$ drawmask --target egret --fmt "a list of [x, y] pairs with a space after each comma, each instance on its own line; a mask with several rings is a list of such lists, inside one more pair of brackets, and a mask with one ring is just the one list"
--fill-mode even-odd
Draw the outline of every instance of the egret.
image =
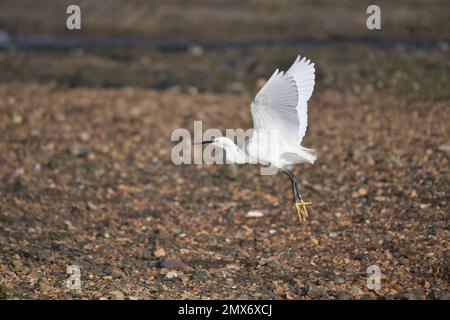
[[[291, 170], [293, 164], [308, 163], [313, 164], [317, 157], [314, 150], [302, 147], [301, 142], [306, 132], [307, 126], [307, 103], [313, 92], [315, 81], [315, 70], [314, 63], [304, 57], [300, 60], [300, 54], [290, 68], [285, 72], [276, 70], [256, 95], [251, 104], [251, 113], [253, 120], [254, 128], [251, 136], [242, 146], [238, 146], [228, 137], [217, 137], [207, 141], [201, 141], [202, 144], [210, 143], [225, 150], [226, 160], [236, 164], [255, 163], [271, 166], [281, 170], [288, 176], [291, 181], [294, 207], [300, 220], [304, 222], [308, 215], [306, 206], [312, 203], [305, 201], [299, 191], [297, 178]], [[276, 132], [276, 139], [268, 138], [266, 132]]]

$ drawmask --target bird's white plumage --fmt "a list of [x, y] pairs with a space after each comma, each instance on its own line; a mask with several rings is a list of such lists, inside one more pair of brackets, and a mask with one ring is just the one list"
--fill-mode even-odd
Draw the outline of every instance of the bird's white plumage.
[[311, 96], [314, 88], [315, 80], [315, 71], [314, 64], [299, 55], [293, 64], [286, 73], [276, 70], [272, 76], [261, 89], [256, 96], [251, 105], [251, 109], [255, 130], [278, 128], [281, 142], [289, 145], [294, 144], [300, 144], [305, 134], [307, 126], [307, 102]]
[[[307, 162], [314, 162], [315, 156], [311, 150], [301, 147], [300, 144], [306, 132], [308, 118], [307, 115], [307, 103], [313, 92], [315, 81], [315, 72], [314, 63], [304, 58], [298, 57], [286, 73], [277, 69], [257, 94], [251, 105], [251, 110], [254, 123], [255, 137], [260, 131], [274, 129], [278, 130], [278, 136], [279, 144], [278, 146], [279, 154], [275, 155], [271, 154], [270, 159], [264, 159], [268, 162], [277, 165], [275, 157], [285, 161], [278, 161], [278, 166], [292, 163]], [[251, 141], [249, 150], [254, 149], [256, 139], [252, 146]]]
[[[226, 150], [228, 157], [238, 163], [249, 163], [248, 158], [255, 159], [259, 162], [281, 168], [297, 163], [307, 162], [312, 163], [317, 159], [313, 150], [302, 147], [300, 144], [306, 132], [308, 118], [307, 113], [307, 103], [313, 92], [315, 81], [315, 72], [314, 63], [298, 56], [292, 66], [285, 72], [276, 70], [257, 94], [251, 104], [251, 109], [254, 125], [253, 135], [243, 149], [238, 148], [230, 139], [223, 137], [216, 139], [213, 144]], [[267, 137], [267, 133], [274, 130], [277, 132], [276, 143], [272, 137]]]

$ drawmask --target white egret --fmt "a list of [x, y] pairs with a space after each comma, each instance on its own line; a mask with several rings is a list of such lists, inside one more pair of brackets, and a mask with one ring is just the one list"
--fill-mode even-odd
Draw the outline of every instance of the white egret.
[[[225, 150], [227, 160], [237, 164], [252, 163], [259, 163], [265, 165], [270, 165], [281, 170], [288, 175], [291, 180], [294, 206], [301, 221], [305, 221], [308, 214], [306, 207], [310, 202], [304, 201], [299, 191], [297, 179], [290, 169], [292, 165], [302, 163], [314, 163], [316, 156], [314, 150], [302, 147], [300, 144], [305, 134], [307, 126], [307, 103], [313, 92], [315, 81], [315, 72], [314, 63], [304, 57], [301, 60], [299, 55], [292, 66], [285, 73], [277, 69], [257, 94], [251, 104], [251, 110], [254, 126], [252, 135], [240, 148], [229, 137], [217, 137], [208, 141], [202, 141], [203, 144], [210, 143]], [[276, 133], [276, 139], [267, 136], [267, 132]]]

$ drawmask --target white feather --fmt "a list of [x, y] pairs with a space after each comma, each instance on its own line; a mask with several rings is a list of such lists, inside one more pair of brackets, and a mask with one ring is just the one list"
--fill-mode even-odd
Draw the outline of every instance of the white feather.
[[[298, 57], [286, 73], [276, 70], [270, 78], [255, 97], [251, 105], [251, 110], [254, 123], [255, 135], [257, 137], [259, 131], [275, 129], [278, 130], [279, 148], [279, 154], [271, 154], [269, 159], [264, 160], [278, 166], [302, 162], [308, 162], [313, 163], [316, 158], [313, 150], [301, 147], [300, 144], [306, 132], [308, 118], [307, 115], [307, 103], [313, 92], [315, 81], [315, 72], [314, 63], [304, 58]], [[254, 149], [257, 139], [251, 139], [249, 150]]]

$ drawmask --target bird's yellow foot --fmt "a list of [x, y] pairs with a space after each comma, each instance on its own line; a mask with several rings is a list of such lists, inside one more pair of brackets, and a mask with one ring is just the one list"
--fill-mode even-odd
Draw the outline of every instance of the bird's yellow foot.
[[308, 214], [306, 206], [312, 204], [312, 202], [306, 202], [303, 199], [296, 201], [294, 204], [298, 216], [301, 222], [305, 222], [307, 217], [308, 217]]

